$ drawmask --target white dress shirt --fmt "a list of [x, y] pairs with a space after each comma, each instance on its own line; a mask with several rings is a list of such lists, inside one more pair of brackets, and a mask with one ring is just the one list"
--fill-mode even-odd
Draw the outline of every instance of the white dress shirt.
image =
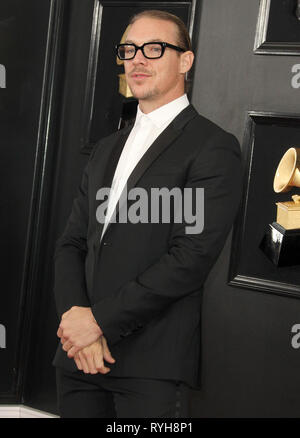
[[116, 168], [109, 196], [106, 216], [101, 237], [102, 238], [117, 203], [131, 173], [147, 150], [161, 133], [183, 109], [190, 105], [186, 93], [180, 97], [170, 102], [147, 114], [143, 113], [138, 104], [136, 120], [123, 149]]

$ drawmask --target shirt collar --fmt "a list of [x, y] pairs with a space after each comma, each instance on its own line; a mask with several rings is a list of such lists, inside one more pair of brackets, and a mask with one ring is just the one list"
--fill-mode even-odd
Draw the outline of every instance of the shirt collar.
[[150, 121], [158, 128], [160, 128], [164, 125], [170, 120], [172, 120], [185, 108], [189, 105], [189, 101], [187, 95], [185, 94], [178, 98], [166, 104], [147, 114], [143, 113], [138, 104], [137, 111], [136, 119], [135, 121], [135, 125], [139, 124], [142, 119]]

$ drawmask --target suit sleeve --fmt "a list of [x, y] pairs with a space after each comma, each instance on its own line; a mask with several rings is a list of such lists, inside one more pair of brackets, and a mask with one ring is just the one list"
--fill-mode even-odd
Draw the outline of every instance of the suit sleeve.
[[95, 148], [91, 155], [83, 173], [82, 179], [78, 191], [77, 196], [73, 202], [71, 212], [67, 224], [63, 233], [56, 243], [54, 255], [54, 291], [57, 313], [59, 317], [73, 306], [78, 306], [89, 307], [90, 303], [87, 294], [85, 274], [85, 260], [87, 252], [87, 238], [89, 206], [88, 205], [88, 176], [90, 163], [95, 152]]
[[185, 227], [191, 225], [183, 221], [173, 224], [168, 251], [162, 255], [158, 261], [153, 264], [134, 280], [127, 283], [115, 292], [95, 303], [92, 307], [92, 311], [97, 322], [101, 328], [110, 345], [117, 343], [124, 337], [141, 328], [174, 302], [200, 289], [203, 285], [212, 267], [216, 261], [224, 245], [236, 215], [240, 200], [242, 169], [240, 148], [237, 139], [232, 135], [221, 131], [210, 139], [198, 154], [189, 169], [185, 187], [204, 189], [204, 226], [202, 232], [195, 234], [186, 234]]

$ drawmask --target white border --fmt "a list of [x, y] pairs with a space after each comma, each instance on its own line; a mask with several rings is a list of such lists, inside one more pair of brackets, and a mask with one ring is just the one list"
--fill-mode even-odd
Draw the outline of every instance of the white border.
[[27, 406], [23, 405], [0, 405], [0, 418], [60, 418], [57, 416], [46, 412], [31, 408]]

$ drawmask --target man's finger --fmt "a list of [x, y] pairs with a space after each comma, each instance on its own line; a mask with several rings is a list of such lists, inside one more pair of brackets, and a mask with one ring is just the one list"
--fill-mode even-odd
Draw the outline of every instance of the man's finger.
[[84, 373], [89, 373], [89, 368], [86, 360], [82, 353], [82, 351], [79, 351], [78, 354], [78, 356], [80, 360]]
[[104, 365], [103, 356], [99, 353], [101, 352], [98, 352], [94, 354], [94, 360], [95, 368], [100, 372], [103, 374], [105, 374], [109, 372], [110, 370], [110, 368], [109, 368]]
[[74, 357], [77, 352], [79, 351], [79, 348], [75, 347], [76, 346], [72, 346], [68, 351], [67, 356], [68, 354], [69, 359], [70, 358]]
[[78, 369], [81, 370], [83, 369], [81, 362], [78, 355], [77, 354], [74, 356], [74, 360]]
[[116, 360], [113, 358], [109, 350], [107, 349], [109, 348], [104, 347], [103, 350], [103, 355], [105, 360], [111, 363], [115, 363]]
[[65, 351], [69, 351], [72, 347], [72, 345], [70, 341], [67, 341], [63, 343], [62, 349]]
[[[97, 374], [98, 371], [97, 370], [94, 363], [94, 360], [92, 352], [89, 352], [89, 354], [85, 354], [85, 357], [89, 368], [89, 372], [92, 374]], [[84, 355], [84, 352], [83, 353]]]
[[102, 336], [101, 335], [101, 339], [103, 350], [103, 355], [105, 360], [114, 364], [115, 360], [112, 356], [110, 351], [107, 345], [106, 339]]
[[65, 314], [64, 312], [61, 318], [62, 319], [64, 319], [67, 315], [68, 317], [68, 315], [70, 311], [66, 311]]
[[57, 331], [57, 335], [58, 337], [62, 337], [63, 333], [63, 331], [60, 326]]

